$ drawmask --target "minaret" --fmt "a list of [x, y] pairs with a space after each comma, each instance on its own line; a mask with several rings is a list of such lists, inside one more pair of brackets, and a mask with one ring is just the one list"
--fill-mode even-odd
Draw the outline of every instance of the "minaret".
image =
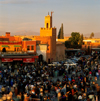
[[[54, 27], [53, 29], [52, 24], [52, 13], [54, 12], [51, 12], [51, 16], [50, 17], [49, 12], [47, 16], [45, 16], [44, 27], [45, 28], [40, 28], [40, 36], [43, 37], [47, 38], [47, 43], [48, 41], [47, 45], [48, 43], [47, 55], [47, 59], [53, 61], [56, 59], [56, 28]], [[45, 40], [44, 39], [44, 41], [45, 41]]]
[[40, 28], [40, 36], [53, 36], [54, 33], [55, 35], [56, 37], [56, 28], [53, 28], [52, 25], [52, 13], [54, 12], [51, 12], [51, 16], [49, 15], [49, 11], [47, 16], [45, 16], [44, 24], [44, 28]]
[[[45, 23], [44, 23], [45, 24], [45, 28], [52, 28], [52, 15], [51, 16], [49, 15], [49, 11], [47, 16], [45, 16]], [[52, 13], [51, 14], [52, 14]]]

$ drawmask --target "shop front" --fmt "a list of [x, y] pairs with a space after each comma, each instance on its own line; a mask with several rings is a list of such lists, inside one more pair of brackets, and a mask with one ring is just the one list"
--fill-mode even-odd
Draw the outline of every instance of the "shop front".
[[10, 65], [15, 66], [15, 65], [26, 64], [31, 64], [35, 63], [35, 62], [38, 58], [38, 56], [16, 56], [18, 57], [11, 56], [11, 58], [9, 57], [5, 57], [1, 58], [1, 64], [0, 65], [4, 67], [6, 67]]

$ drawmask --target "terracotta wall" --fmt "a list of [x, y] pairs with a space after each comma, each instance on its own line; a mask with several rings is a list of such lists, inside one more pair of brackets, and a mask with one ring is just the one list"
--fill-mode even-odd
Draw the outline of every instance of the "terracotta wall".
[[[47, 57], [46, 61], [48, 61], [49, 58], [51, 62], [56, 60], [56, 35], [57, 34], [53, 34], [52, 38], [51, 36], [35, 36], [34, 39], [38, 42], [40, 42], [40, 44], [47, 44]], [[56, 29], [54, 32], [55, 33]]]
[[47, 52], [46, 61], [48, 61], [48, 59], [52, 57], [51, 52], [52, 51], [51, 46], [52, 37], [50, 36], [35, 36], [36, 41], [41, 44], [47, 44]]
[[65, 45], [61, 43], [57, 43], [59, 44], [56, 44], [56, 61], [64, 60], [65, 56]]
[[36, 41], [22, 41], [22, 51], [23, 51], [27, 52], [28, 50], [27, 51], [27, 46], [30, 46], [30, 52], [32, 50], [31, 47], [32, 46], [34, 46], [34, 52], [36, 52]]
[[52, 59], [53, 57], [52, 61], [56, 61], [56, 28], [53, 28], [52, 31], [52, 41], [51, 45], [52, 53]]
[[21, 38], [17, 36], [18, 37], [12, 36], [11, 37], [10, 32], [6, 32], [5, 35], [6, 36], [0, 36], [0, 38], [10, 39], [8, 40], [11, 41], [22, 41], [22, 39]]

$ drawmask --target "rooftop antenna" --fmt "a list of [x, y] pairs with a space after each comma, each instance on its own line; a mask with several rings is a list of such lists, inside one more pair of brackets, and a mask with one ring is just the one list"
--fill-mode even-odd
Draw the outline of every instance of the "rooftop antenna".
[[55, 12], [51, 11], [51, 17], [53, 12], [54, 13]]

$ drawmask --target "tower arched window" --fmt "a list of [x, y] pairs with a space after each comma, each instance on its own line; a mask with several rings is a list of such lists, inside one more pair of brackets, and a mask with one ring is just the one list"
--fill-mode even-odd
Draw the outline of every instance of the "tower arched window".
[[48, 27], [48, 22], [47, 24], [47, 29]]

